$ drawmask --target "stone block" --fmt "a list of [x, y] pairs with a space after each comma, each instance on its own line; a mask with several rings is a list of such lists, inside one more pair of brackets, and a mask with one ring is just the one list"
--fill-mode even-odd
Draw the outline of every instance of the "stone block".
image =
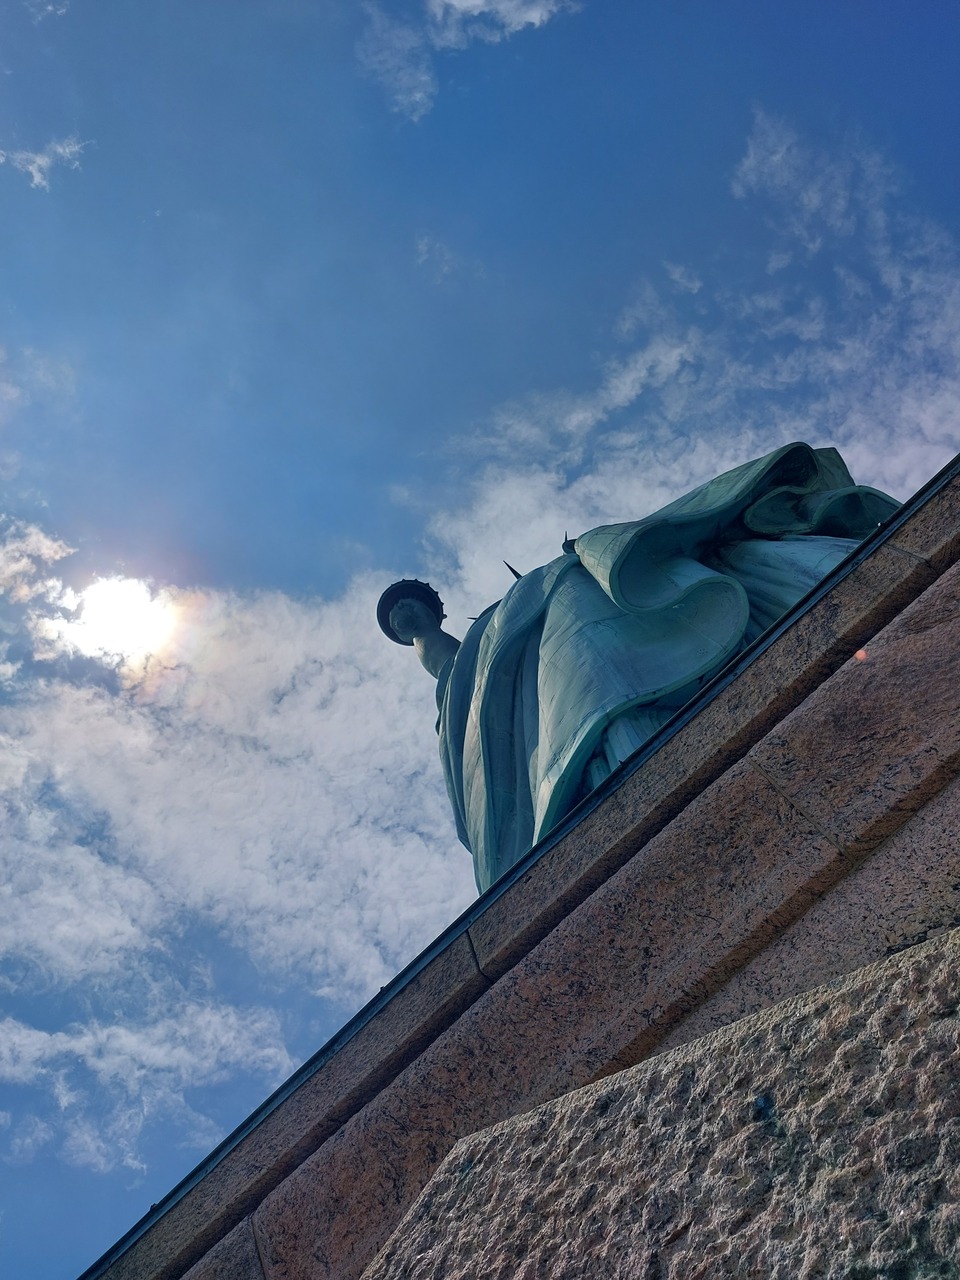
[[892, 544], [924, 559], [940, 574], [960, 558], [960, 476], [956, 476], [928, 499], [893, 536]]
[[960, 770], [960, 646], [956, 643], [960, 615], [960, 566], [954, 565], [864, 648], [865, 659], [852, 659], [750, 751], [746, 758], [841, 847], [866, 853], [897, 829]]
[[895, 1277], [911, 1280], [956, 1276], [960, 1244], [960, 1019], [960, 939], [954, 934], [888, 960], [458, 1142], [381, 1252], [364, 1271], [362, 1280], [583, 1280], [597, 1276], [703, 1280]]
[[841, 876], [843, 854], [744, 762], [729, 772], [583, 904], [267, 1199], [253, 1219], [267, 1280], [317, 1280], [321, 1277], [357, 1277], [457, 1138], [576, 1087], [648, 1052], [683, 1013], [699, 1004], [813, 899], [804, 886], [830, 866]]
[[732, 977], [722, 989], [680, 1022], [659, 1046], [658, 1052], [686, 1043], [782, 1000], [811, 989], [887, 954], [892, 954], [960, 926], [960, 779], [955, 779], [834, 890], [815, 901], [810, 909]]
[[194, 1266], [184, 1275], [183, 1280], [264, 1280], [250, 1220], [245, 1219], [220, 1241]]

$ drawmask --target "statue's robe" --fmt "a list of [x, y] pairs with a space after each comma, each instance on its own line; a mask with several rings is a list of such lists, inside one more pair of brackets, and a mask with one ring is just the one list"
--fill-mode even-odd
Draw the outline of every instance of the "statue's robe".
[[438, 681], [440, 751], [460, 838], [473, 854], [479, 889], [488, 888], [612, 770], [637, 749], [735, 655], [793, 605], [899, 506], [880, 491], [856, 485], [837, 451], [792, 444], [720, 476], [642, 520], [594, 529], [564, 545], [564, 555], [516, 580], [504, 598], [479, 616]]

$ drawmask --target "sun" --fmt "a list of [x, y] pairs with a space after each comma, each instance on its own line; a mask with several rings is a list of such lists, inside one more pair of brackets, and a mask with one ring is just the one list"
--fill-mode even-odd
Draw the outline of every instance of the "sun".
[[63, 634], [79, 651], [89, 656], [109, 656], [127, 661], [140, 661], [151, 655], [157, 655], [172, 635], [177, 619], [177, 608], [163, 592], [153, 595], [147, 582], [133, 578], [113, 577], [96, 580], [78, 595], [78, 616], [63, 627]]

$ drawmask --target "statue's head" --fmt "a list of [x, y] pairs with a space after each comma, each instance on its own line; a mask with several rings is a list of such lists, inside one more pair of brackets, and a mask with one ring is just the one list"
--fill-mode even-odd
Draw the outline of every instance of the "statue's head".
[[411, 646], [416, 635], [423, 635], [427, 631], [438, 629], [445, 616], [442, 602], [438, 594], [429, 584], [415, 580], [402, 580], [389, 586], [381, 596], [377, 609], [377, 616], [380, 627], [389, 638], [397, 643]]

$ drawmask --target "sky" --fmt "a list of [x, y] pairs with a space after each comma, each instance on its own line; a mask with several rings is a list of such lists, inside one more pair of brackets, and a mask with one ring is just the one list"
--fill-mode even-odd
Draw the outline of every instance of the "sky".
[[454, 634], [510, 585], [504, 558], [523, 571], [556, 556], [566, 534], [646, 514], [711, 476], [794, 439], [839, 447], [857, 480], [907, 498], [960, 448], [960, 8], [951, 0], [779, 0], [620, 0], [164, 0], [0, 0], [0, 785], [0, 1274], [63, 1280], [85, 1269], [476, 897], [469, 856], [457, 843], [437, 760], [432, 680], [375, 626], [376, 598], [398, 576], [428, 578], [442, 594]]

